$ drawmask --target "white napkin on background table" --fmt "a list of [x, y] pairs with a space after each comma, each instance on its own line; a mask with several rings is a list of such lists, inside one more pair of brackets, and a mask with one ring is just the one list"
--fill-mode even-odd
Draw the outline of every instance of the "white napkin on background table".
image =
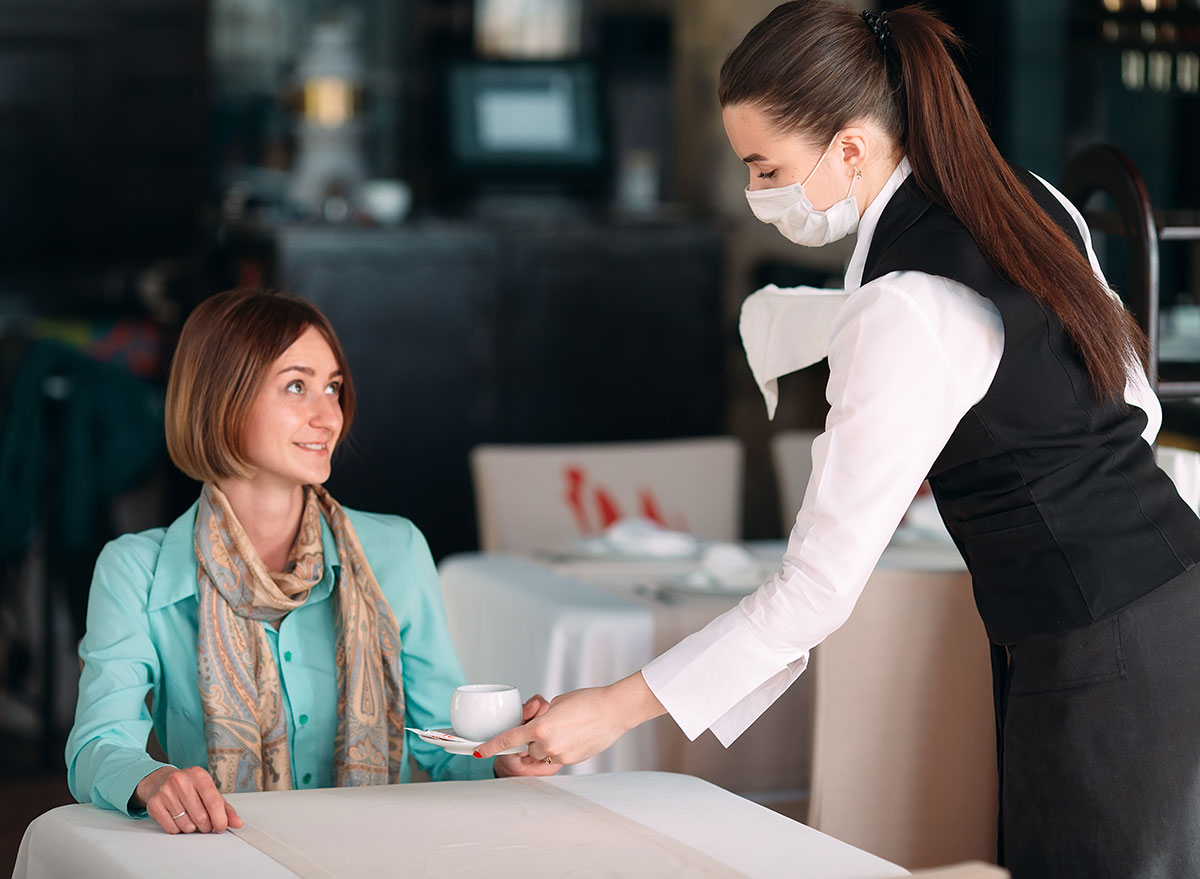
[[701, 569], [714, 583], [729, 589], [751, 589], [761, 585], [764, 579], [762, 571], [763, 567], [746, 549], [736, 544], [728, 543], [717, 543], [708, 547], [704, 552], [701, 559]]
[[699, 541], [691, 534], [667, 529], [652, 520], [639, 517], [625, 517], [608, 526], [601, 537], [585, 538], [577, 542], [579, 548], [595, 553], [610, 553], [615, 556], [666, 558], [676, 558], [693, 555], [699, 550]]

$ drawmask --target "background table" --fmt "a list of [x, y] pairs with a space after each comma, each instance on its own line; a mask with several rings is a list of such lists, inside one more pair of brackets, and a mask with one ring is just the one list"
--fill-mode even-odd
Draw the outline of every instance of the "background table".
[[869, 583], [848, 622], [822, 643], [810, 673], [815, 683], [812, 795], [806, 823], [913, 870], [966, 860], [994, 861], [997, 829], [998, 787], [995, 723], [989, 643], [965, 572], [887, 571], [885, 589]]
[[[567, 865], [574, 877], [609, 875], [650, 876], [633, 859], [676, 852], [691, 856], [693, 868], [675, 875], [697, 875], [696, 864], [708, 864], [707, 875], [843, 879], [904, 876], [905, 870], [692, 777], [662, 773], [622, 773], [545, 780], [515, 779], [241, 794], [230, 798], [246, 822], [245, 839], [233, 834], [168, 836], [153, 824], [89, 806], [64, 806], [43, 815], [30, 824], [22, 843], [13, 879], [49, 879], [80, 876], [161, 877], [180, 879], [317, 876], [344, 874], [519, 877], [562, 876]], [[497, 799], [532, 794], [531, 785], [562, 799], [528, 816], [493, 809]], [[452, 844], [434, 842], [426, 828], [444, 831], [446, 822], [455, 822]], [[281, 857], [301, 870], [288, 869], [256, 847], [280, 846]], [[483, 821], [478, 810], [486, 805], [497, 818]], [[565, 833], [567, 823], [574, 822], [574, 835]]]
[[[658, 654], [733, 606], [741, 595], [694, 596], [660, 590], [661, 584], [700, 566], [694, 561], [537, 558], [489, 554], [464, 554], [448, 558], [439, 567], [451, 631], [469, 681], [513, 683], [525, 694], [540, 692], [548, 698], [576, 688], [607, 684], [636, 671]], [[689, 773], [761, 800], [806, 798], [809, 786], [813, 730], [814, 676], [806, 673], [727, 751], [708, 733], [690, 743], [668, 717], [660, 718], [629, 733], [607, 751], [568, 771], [579, 773], [659, 769]], [[866, 589], [892, 592], [910, 588], [914, 578], [951, 576], [968, 596], [969, 580], [957, 552], [949, 545], [895, 543], [886, 550]], [[782, 541], [747, 545], [753, 556], [769, 565], [778, 564], [784, 549]]]

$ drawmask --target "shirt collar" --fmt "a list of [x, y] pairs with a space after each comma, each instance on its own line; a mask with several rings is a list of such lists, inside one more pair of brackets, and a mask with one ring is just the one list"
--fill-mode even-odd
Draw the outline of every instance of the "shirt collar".
[[856, 245], [847, 266], [844, 283], [844, 288], [847, 293], [855, 291], [862, 286], [861, 280], [875, 229], [882, 213], [890, 199], [913, 171], [906, 155], [901, 160], [880, 191], [865, 210], [859, 221]]
[[[148, 598], [148, 609], [153, 612], [185, 599], [196, 597], [198, 587], [197, 578], [197, 564], [194, 545], [194, 529], [198, 506], [198, 501], [169, 526], [162, 542]], [[325, 563], [322, 577], [310, 594], [309, 601], [319, 601], [329, 597], [340, 569], [336, 540], [322, 512], [322, 550]]]

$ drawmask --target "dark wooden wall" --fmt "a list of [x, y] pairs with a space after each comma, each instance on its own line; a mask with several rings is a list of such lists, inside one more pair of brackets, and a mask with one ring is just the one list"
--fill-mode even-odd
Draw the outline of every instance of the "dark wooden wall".
[[0, 8], [0, 271], [107, 265], [174, 255], [194, 244], [205, 184], [205, 0], [7, 0]]

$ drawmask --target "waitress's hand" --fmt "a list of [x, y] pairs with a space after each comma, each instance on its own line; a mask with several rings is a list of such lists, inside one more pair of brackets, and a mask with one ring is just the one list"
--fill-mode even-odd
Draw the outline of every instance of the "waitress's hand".
[[[551, 776], [560, 771], [561, 765], [549, 764], [534, 758], [526, 753], [497, 756], [494, 767], [496, 777], [527, 776]], [[522, 725], [515, 730], [527, 729], [525, 724], [545, 714], [550, 708], [550, 703], [540, 695], [535, 695], [525, 702], [523, 708]], [[517, 744], [524, 744], [527, 740]]]
[[[521, 757], [551, 767], [581, 762], [608, 748], [624, 733], [645, 721], [665, 713], [665, 709], [650, 690], [640, 671], [607, 687], [583, 689], [560, 695], [551, 702], [549, 709], [521, 726], [501, 734], [479, 747], [476, 756], [487, 757], [512, 747], [529, 743], [528, 754]], [[546, 756], [552, 760], [550, 764], [545, 763]]]
[[153, 771], [139, 782], [131, 799], [132, 805], [146, 808], [149, 815], [169, 834], [223, 832], [229, 827], [240, 828], [243, 823], [234, 808], [223, 799], [207, 769], [197, 766], [183, 769], [167, 766]]

